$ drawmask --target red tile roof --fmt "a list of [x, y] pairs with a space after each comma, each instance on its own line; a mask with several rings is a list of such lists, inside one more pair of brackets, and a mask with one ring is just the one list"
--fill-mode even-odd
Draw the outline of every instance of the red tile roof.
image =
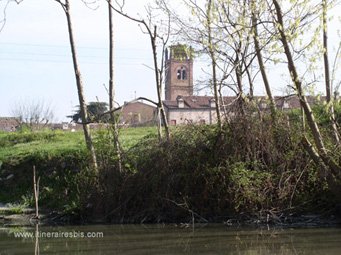
[[0, 130], [3, 131], [15, 131], [17, 126], [19, 125], [19, 122], [17, 118], [13, 117], [0, 117]]
[[[183, 99], [184, 103], [184, 108], [191, 109], [195, 109], [210, 108], [210, 101], [215, 99], [213, 96], [178, 96], [178, 99]], [[290, 109], [295, 109], [300, 108], [300, 103], [298, 98], [295, 94], [290, 96], [284, 96], [282, 97], [278, 96], [274, 97], [276, 107], [281, 109], [285, 108]], [[258, 103], [259, 107], [265, 109], [263, 108], [268, 108], [269, 103], [267, 96], [256, 96], [252, 99]], [[228, 106], [234, 106], [237, 101], [238, 97], [234, 96], [227, 96], [223, 98], [223, 105]], [[315, 104], [320, 101], [322, 102], [326, 100], [324, 96], [319, 97], [311, 96], [307, 96], [307, 101], [311, 104]], [[166, 100], [162, 103], [168, 108], [178, 108], [178, 104], [177, 100], [170, 101], [171, 100]]]

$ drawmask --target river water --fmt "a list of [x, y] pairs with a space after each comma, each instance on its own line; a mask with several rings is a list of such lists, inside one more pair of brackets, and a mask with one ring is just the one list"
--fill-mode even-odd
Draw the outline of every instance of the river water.
[[259, 254], [265, 255], [283, 254], [324, 254], [337, 255], [341, 254], [341, 228], [300, 228], [296, 229], [264, 228], [253, 229], [247, 228], [233, 228], [222, 225], [211, 225], [196, 227], [193, 231], [192, 227], [153, 225], [93, 225], [89, 226], [48, 227], [18, 228], [6, 228], [0, 229], [0, 255], [45, 254], [83, 255], [122, 254], [214, 254], [252, 255]]

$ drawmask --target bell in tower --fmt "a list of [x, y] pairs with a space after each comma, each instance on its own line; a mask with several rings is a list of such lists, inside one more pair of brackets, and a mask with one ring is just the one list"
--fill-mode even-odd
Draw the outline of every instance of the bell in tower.
[[165, 100], [176, 100], [177, 96], [193, 96], [193, 67], [192, 48], [186, 45], [178, 44], [176, 45], [170, 46], [169, 50], [167, 49], [165, 53], [166, 54], [165, 59]]

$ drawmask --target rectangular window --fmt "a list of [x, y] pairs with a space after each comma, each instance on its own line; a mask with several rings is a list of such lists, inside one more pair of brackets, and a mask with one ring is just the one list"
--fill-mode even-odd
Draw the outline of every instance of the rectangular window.
[[171, 120], [170, 123], [170, 125], [175, 126], [176, 124], [176, 120]]
[[289, 109], [290, 107], [288, 102], [284, 102], [283, 105], [284, 110], [285, 109]]

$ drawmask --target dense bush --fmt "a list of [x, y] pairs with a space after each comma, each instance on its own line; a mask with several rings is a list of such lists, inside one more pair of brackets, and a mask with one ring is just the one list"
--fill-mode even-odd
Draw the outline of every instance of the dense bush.
[[[319, 168], [314, 164], [301, 145], [299, 114], [294, 112], [289, 114], [278, 114], [275, 124], [267, 114], [261, 116], [250, 113], [229, 119], [224, 125], [221, 131], [214, 125], [191, 125], [174, 128], [170, 141], [159, 142], [156, 134], [149, 134], [123, 152], [123, 172], [117, 171], [117, 158], [113, 149], [111, 130], [104, 130], [97, 133], [95, 141], [100, 170], [96, 177], [92, 170], [87, 168], [87, 156], [85, 150], [73, 149], [56, 151], [52, 154], [40, 151], [21, 158], [19, 162], [4, 161], [5, 174], [12, 173], [21, 177], [5, 183], [0, 193], [0, 200], [5, 198], [18, 199], [22, 196], [29, 201], [32, 193], [32, 166], [36, 165], [42, 180], [41, 204], [49, 208], [63, 210], [68, 213], [76, 214], [84, 219], [99, 219], [114, 222], [159, 222], [220, 221], [241, 215], [261, 217], [267, 215], [296, 212], [329, 210], [334, 199], [329, 193], [329, 188]], [[42, 139], [56, 139], [48, 136]]]
[[327, 202], [328, 187], [324, 179], [320, 178], [318, 169], [312, 162], [302, 147], [299, 134], [300, 127], [291, 124], [287, 115], [279, 116], [276, 124], [265, 118], [261, 120], [254, 115], [232, 118], [223, 128], [222, 134], [213, 126], [198, 126], [190, 125], [176, 128], [172, 133], [171, 141], [159, 143], [156, 137], [147, 137], [124, 154], [126, 171], [118, 174], [114, 166], [100, 170], [107, 176], [101, 179], [102, 193], [95, 196], [96, 200], [92, 202], [97, 216], [102, 211], [102, 217], [115, 222], [144, 222], [181, 221], [195, 219], [201, 221], [233, 217], [238, 214], [249, 215], [264, 215], [268, 213], [275, 213], [303, 210], [321, 210], [320, 206]]

